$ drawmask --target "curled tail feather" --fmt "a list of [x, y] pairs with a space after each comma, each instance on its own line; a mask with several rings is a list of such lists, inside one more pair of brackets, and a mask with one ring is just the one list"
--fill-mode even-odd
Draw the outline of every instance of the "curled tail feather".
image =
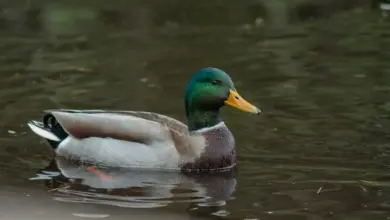
[[66, 138], [68, 135], [67, 133], [52, 114], [46, 114], [43, 119], [43, 123], [45, 128], [50, 129], [50, 131], [62, 140]]

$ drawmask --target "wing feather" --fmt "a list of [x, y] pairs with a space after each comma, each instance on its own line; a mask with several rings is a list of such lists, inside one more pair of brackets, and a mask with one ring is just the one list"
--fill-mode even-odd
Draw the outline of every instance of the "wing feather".
[[188, 128], [185, 124], [173, 118], [156, 113], [140, 111], [126, 111], [84, 110], [62, 109], [54, 109], [52, 110], [45, 110], [45, 113], [53, 115], [66, 132], [77, 138], [81, 139], [91, 137], [102, 137], [144, 143], [149, 143], [155, 141], [159, 141], [172, 140], [178, 152], [183, 155], [188, 155], [197, 154], [196, 143], [198, 138], [189, 136]]

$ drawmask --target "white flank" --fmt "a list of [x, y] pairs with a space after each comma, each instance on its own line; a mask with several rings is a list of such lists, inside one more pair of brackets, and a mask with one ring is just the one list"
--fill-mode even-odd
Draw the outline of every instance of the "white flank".
[[147, 145], [141, 143], [105, 138], [93, 137], [82, 139], [78, 139], [70, 135], [65, 140], [61, 142], [56, 151], [58, 155], [83, 161], [86, 161], [112, 167], [120, 167], [145, 169], [149, 169], [153, 168], [158, 169], [178, 169], [182, 162], [181, 158], [176, 149], [172, 140], [162, 141], [164, 142], [154, 141]]
[[30, 122], [27, 123], [31, 130], [38, 135], [46, 139], [52, 140], [53, 141], [57, 141], [57, 142], [61, 141], [57, 136], [50, 132], [37, 126]]

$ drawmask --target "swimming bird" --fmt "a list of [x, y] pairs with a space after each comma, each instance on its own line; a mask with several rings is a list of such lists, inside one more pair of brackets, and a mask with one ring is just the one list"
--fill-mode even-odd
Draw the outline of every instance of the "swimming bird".
[[230, 76], [222, 70], [210, 67], [202, 69], [191, 77], [187, 85], [185, 93], [185, 111], [187, 119], [187, 125], [171, 117], [151, 112], [137, 111], [103, 110], [85, 110], [59, 109], [45, 110], [42, 122], [32, 120], [27, 123], [31, 130], [48, 141], [55, 151], [57, 156], [72, 160], [112, 167], [163, 170], [174, 170], [186, 172], [215, 171], [233, 168], [236, 164], [235, 140], [233, 135], [221, 118], [219, 109], [224, 106], [230, 106], [245, 112], [260, 114], [261, 110], [251, 104], [239, 95]]

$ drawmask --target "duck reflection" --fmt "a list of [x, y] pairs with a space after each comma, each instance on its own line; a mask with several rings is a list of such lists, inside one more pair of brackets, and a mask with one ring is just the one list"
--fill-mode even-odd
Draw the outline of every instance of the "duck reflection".
[[89, 203], [102, 204], [125, 207], [140, 208], [152, 208], [166, 206], [172, 203], [188, 203], [199, 206], [224, 206], [227, 200], [231, 199], [237, 184], [235, 176], [236, 174], [235, 170], [227, 172], [204, 174], [161, 172], [145, 171], [105, 168], [76, 164], [60, 158], [56, 158], [45, 168], [41, 170], [36, 177], [31, 178], [31, 180], [43, 180], [47, 188], [53, 192], [54, 199], [58, 201], [68, 202]]

